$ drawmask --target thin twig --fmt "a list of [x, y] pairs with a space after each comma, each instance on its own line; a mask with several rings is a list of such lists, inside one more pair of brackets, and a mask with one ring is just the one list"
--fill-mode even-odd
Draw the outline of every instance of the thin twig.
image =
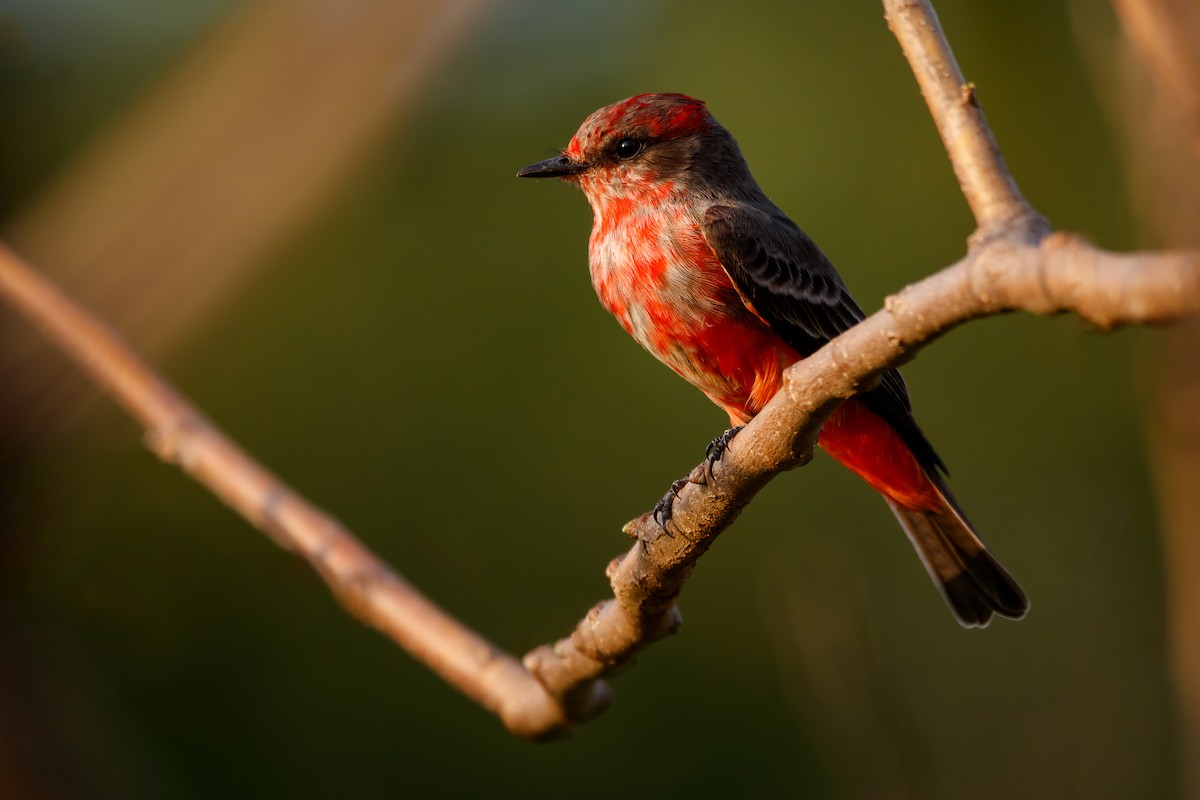
[[1006, 165], [977, 100], [975, 85], [964, 78], [931, 4], [926, 0], [884, 0], [885, 15], [890, 29], [898, 41], [916, 78], [947, 151], [962, 191], [976, 219], [978, 239], [996, 232], [1022, 227], [1044, 233], [1048, 227], [1023, 198]]

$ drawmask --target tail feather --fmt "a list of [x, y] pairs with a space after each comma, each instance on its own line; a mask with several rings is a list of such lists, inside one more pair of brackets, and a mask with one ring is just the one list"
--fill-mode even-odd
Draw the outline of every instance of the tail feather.
[[906, 508], [888, 499], [889, 505], [916, 549], [931, 577], [959, 622], [965, 627], [985, 627], [994, 614], [1013, 619], [1021, 619], [1029, 609], [1028, 600], [1019, 585], [989, 553], [943, 483], [935, 480], [943, 501], [942, 507], [934, 511]]

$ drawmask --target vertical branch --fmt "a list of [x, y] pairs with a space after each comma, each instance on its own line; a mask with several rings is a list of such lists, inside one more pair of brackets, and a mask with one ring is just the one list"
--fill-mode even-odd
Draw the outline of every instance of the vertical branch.
[[1200, 585], [1200, 413], [1200, 358], [1200, 321], [1190, 320], [1170, 332], [1161, 349], [1155, 401], [1151, 410], [1150, 441], [1163, 538], [1169, 666], [1176, 696], [1180, 762], [1184, 797], [1200, 798], [1200, 717]]
[[[1167, 658], [1175, 695], [1182, 796], [1200, 799], [1200, 661], [1200, 493], [1200, 321], [1190, 320], [1167, 331], [1159, 344], [1154, 402], [1149, 409], [1149, 439], [1161, 525], [1167, 617]], [[1127, 143], [1138, 174], [1148, 235], [1166, 238], [1174, 244], [1196, 245], [1200, 240], [1195, 220], [1200, 216], [1200, 11], [1191, 0], [1113, 0], [1124, 32], [1148, 69], [1155, 88], [1144, 97], [1127, 97], [1122, 121], [1127, 127]]]
[[975, 97], [975, 87], [964, 78], [929, 0], [884, 0], [886, 18], [890, 29], [897, 39], [914, 74], [951, 160], [956, 177], [976, 220], [979, 237], [1014, 228], [1026, 228], [1039, 234], [1045, 231], [1046, 223], [1025, 201], [1012, 177]]
[[1197, 47], [1197, 36], [1200, 31], [1200, 10], [1192, 0], [1114, 0], [1114, 5], [1127, 35], [1150, 67], [1161, 87], [1172, 99], [1182, 117], [1195, 157], [1200, 155], [1200, 51]]

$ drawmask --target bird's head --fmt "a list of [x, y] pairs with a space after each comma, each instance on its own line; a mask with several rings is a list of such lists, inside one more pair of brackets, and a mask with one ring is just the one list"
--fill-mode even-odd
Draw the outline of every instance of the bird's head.
[[731, 137], [710, 114], [703, 102], [681, 94], [642, 94], [596, 110], [584, 121], [567, 147], [560, 155], [528, 166], [517, 173], [518, 177], [557, 177], [578, 184], [594, 206], [607, 200], [622, 198], [638, 198], [648, 200], [671, 193], [693, 168], [699, 154], [706, 148], [723, 150], [726, 142], [736, 150]]

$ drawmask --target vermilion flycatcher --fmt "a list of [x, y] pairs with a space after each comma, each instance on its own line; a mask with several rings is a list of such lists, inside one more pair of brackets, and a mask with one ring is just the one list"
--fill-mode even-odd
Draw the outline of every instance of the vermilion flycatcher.
[[[589, 115], [561, 155], [523, 168], [518, 177], [558, 177], [581, 187], [595, 214], [588, 252], [592, 282], [602, 303], [635, 340], [728, 413], [733, 429], [713, 443], [718, 459], [734, 433], [757, 414], [780, 387], [783, 370], [863, 319], [863, 314], [825, 254], [760, 190], [731, 134], [714, 119], [702, 102], [680, 94], [645, 94], [603, 108]], [[913, 418], [906, 386], [897, 370], [887, 370], [878, 386], [842, 404], [823, 426], [818, 444], [884, 496], [961, 625], [984, 627], [994, 613], [1017, 620], [1029, 606], [1020, 587], [986, 550], [943, 480], [944, 465]], [[669, 517], [671, 492], [658, 509]]]

